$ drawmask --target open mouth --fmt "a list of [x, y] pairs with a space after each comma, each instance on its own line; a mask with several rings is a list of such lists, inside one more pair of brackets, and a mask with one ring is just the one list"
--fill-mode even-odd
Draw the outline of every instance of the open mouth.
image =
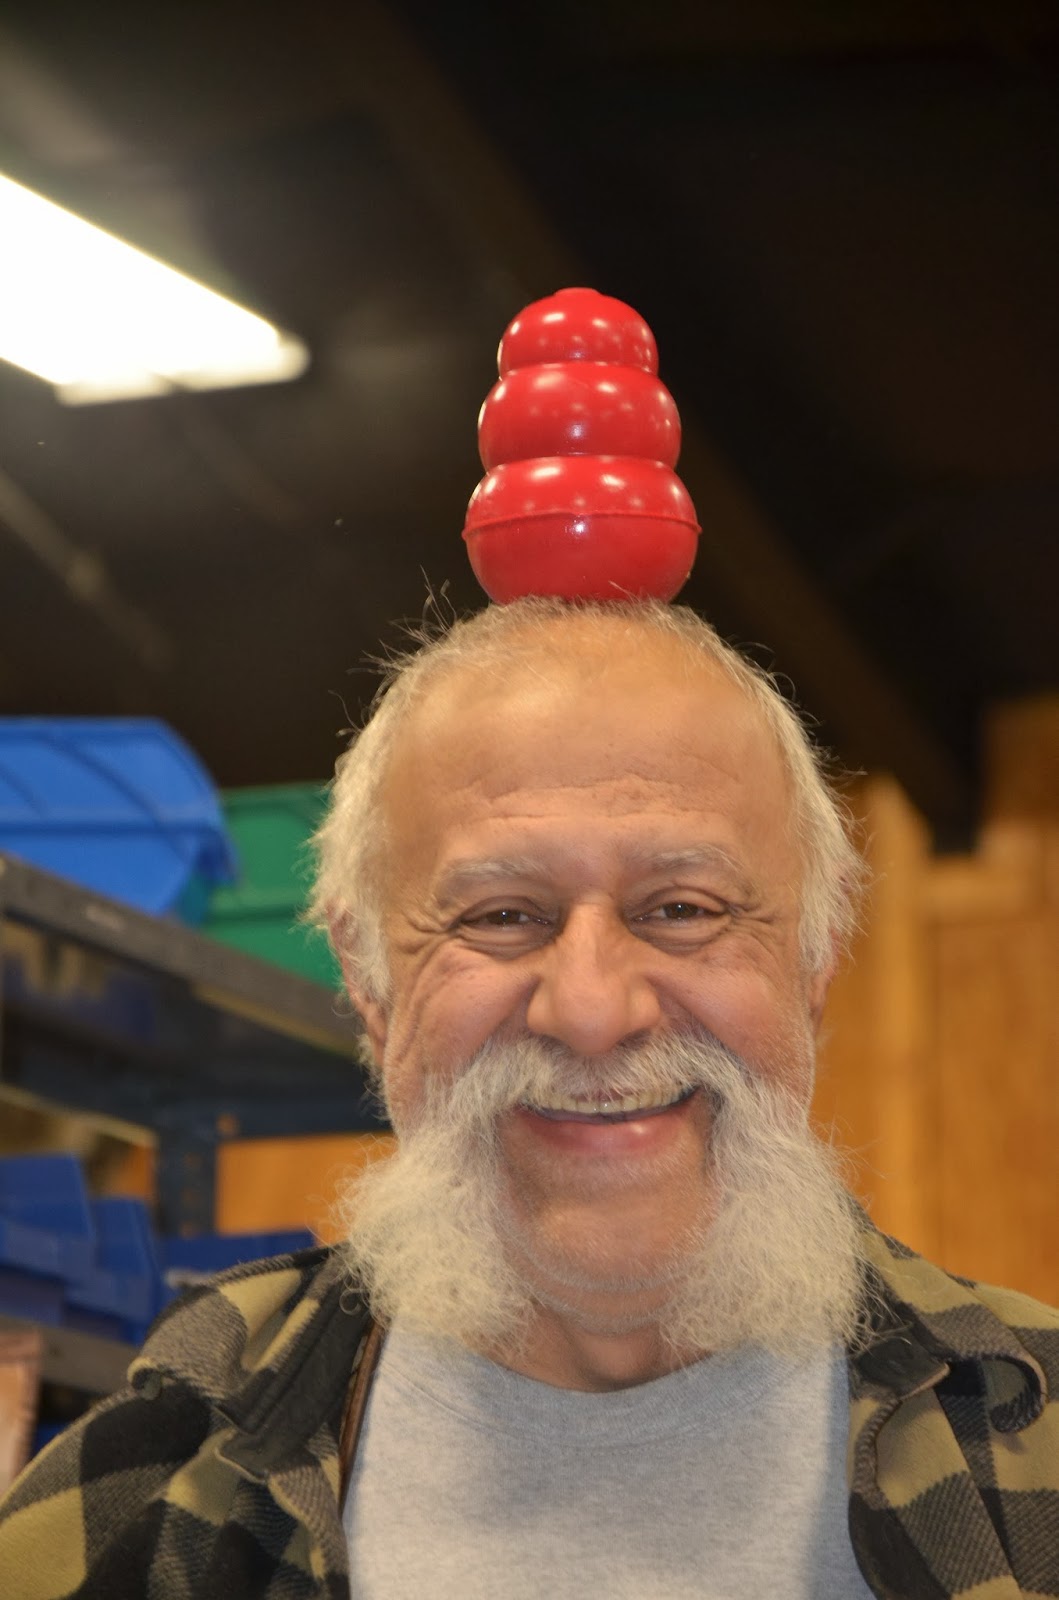
[[626, 1095], [614, 1094], [593, 1099], [585, 1097], [565, 1097], [548, 1104], [526, 1104], [523, 1108], [547, 1120], [593, 1123], [610, 1123], [628, 1121], [658, 1115], [689, 1099], [696, 1092], [695, 1085], [676, 1091], [642, 1095]]

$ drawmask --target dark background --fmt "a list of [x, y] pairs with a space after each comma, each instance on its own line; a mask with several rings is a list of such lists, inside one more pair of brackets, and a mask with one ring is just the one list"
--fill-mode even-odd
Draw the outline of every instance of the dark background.
[[989, 703], [1059, 687], [1057, 514], [1059, 510], [1059, 137], [1059, 6], [1006, 0], [861, 4], [758, 0], [432, 5], [420, 0], [338, 5], [0, 3], [0, 168], [270, 316], [309, 343], [313, 367], [294, 385], [77, 408], [59, 406], [49, 386], [0, 362], [0, 714], [158, 713], [192, 742], [222, 787], [323, 778], [373, 682], [357, 663], [423, 607], [427, 580], [461, 609], [481, 602], [458, 539], [466, 500], [479, 476], [474, 426], [503, 326], [529, 299], [585, 282], [633, 303], [651, 322], [686, 429], [681, 469], [704, 527], [700, 561], [683, 597], [797, 686], [798, 698], [845, 763], [896, 773], [946, 846], [968, 842], [980, 801], [979, 738]]

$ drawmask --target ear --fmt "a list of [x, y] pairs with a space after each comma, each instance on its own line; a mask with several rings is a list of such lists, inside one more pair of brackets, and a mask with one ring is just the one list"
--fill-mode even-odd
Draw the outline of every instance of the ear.
[[838, 949], [832, 944], [831, 958], [823, 967], [810, 975], [807, 990], [807, 997], [814, 1034], [818, 1034], [821, 1026], [827, 997], [838, 966]]
[[329, 919], [329, 929], [332, 946], [340, 962], [346, 989], [352, 1003], [362, 1019], [375, 1066], [381, 1070], [388, 1028], [388, 1018], [383, 1004], [365, 992], [350, 955], [345, 918], [336, 916]]
[[353, 1004], [363, 1020], [365, 1031], [371, 1050], [374, 1065], [381, 1072], [388, 1029], [388, 1018], [384, 1009], [380, 1002], [367, 996], [363, 991], [356, 988], [347, 981], [347, 989]]

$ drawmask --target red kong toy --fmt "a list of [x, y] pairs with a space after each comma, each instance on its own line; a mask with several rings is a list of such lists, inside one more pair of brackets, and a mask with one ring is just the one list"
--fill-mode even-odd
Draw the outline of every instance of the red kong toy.
[[657, 349], [650, 328], [630, 306], [587, 288], [569, 288], [530, 305], [507, 327], [498, 351], [499, 379], [481, 408], [478, 425], [479, 450], [486, 473], [470, 499], [463, 533], [474, 573], [490, 598], [502, 604], [529, 594], [600, 600], [651, 596], [670, 601], [686, 581], [694, 560], [699, 528], [690, 497], [674, 470], [682, 438], [676, 405], [657, 375]]

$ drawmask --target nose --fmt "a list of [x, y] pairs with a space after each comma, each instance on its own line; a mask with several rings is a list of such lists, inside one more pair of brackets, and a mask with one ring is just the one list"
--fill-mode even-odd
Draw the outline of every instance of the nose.
[[647, 970], [650, 950], [618, 919], [602, 907], [584, 906], [573, 909], [559, 935], [541, 950], [541, 971], [527, 1008], [527, 1027], [534, 1033], [554, 1039], [584, 1057], [604, 1053], [636, 1036], [650, 1032], [661, 1020], [662, 1008]]

